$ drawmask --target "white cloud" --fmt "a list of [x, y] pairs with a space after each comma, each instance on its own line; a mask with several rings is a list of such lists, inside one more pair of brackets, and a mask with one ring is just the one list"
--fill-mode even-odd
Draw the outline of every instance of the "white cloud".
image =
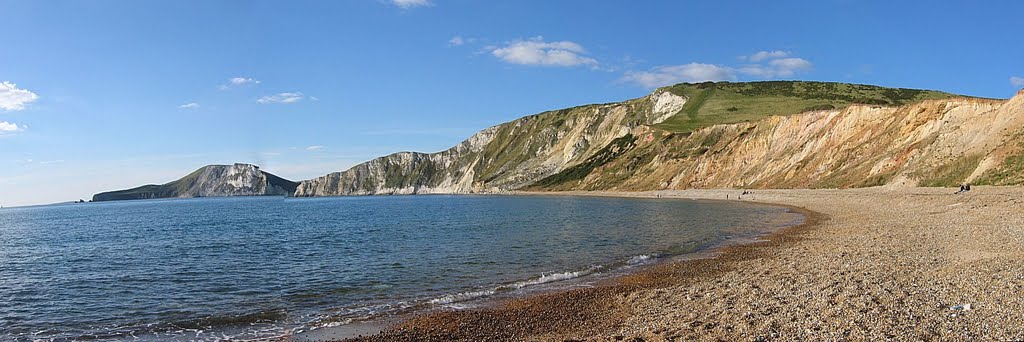
[[646, 88], [654, 88], [684, 82], [694, 82], [717, 81], [736, 80], [734, 69], [728, 67], [710, 64], [696, 63], [690, 63], [688, 64], [657, 67], [648, 71], [640, 72], [627, 72], [621, 81], [631, 82]]
[[16, 132], [21, 130], [17, 124], [4, 121], [0, 121], [0, 133], [3, 133]]
[[738, 70], [744, 74], [757, 77], [766, 78], [791, 77], [800, 72], [811, 70], [814, 65], [810, 62], [801, 58], [790, 57], [790, 58], [771, 59], [767, 64], [753, 64], [742, 67]]
[[303, 94], [299, 92], [284, 92], [276, 94], [261, 97], [256, 101], [261, 104], [278, 103], [286, 104], [289, 103], [294, 103], [300, 101], [305, 98]]
[[185, 109], [195, 109], [200, 107], [201, 106], [197, 103], [195, 102], [192, 102], [188, 103], [178, 106], [178, 108]]
[[325, 147], [321, 145], [313, 145], [305, 148], [308, 151], [316, 151], [321, 150]]
[[404, 9], [408, 9], [416, 7], [431, 6], [434, 4], [429, 0], [391, 0], [391, 3], [394, 5]]
[[460, 46], [464, 44], [465, 44], [465, 39], [460, 36], [453, 36], [448, 42], [449, 46]]
[[1013, 76], [1009, 78], [1011, 85], [1015, 87], [1024, 87], [1024, 77], [1014, 76]]
[[226, 90], [235, 87], [246, 85], [256, 85], [261, 83], [261, 81], [255, 79], [250, 77], [234, 77], [227, 80], [229, 82], [219, 87], [222, 90]]
[[525, 41], [521, 40], [512, 42], [503, 47], [491, 47], [491, 52], [494, 56], [508, 63], [524, 65], [563, 66], [573, 66], [586, 65], [595, 67], [599, 64], [595, 59], [585, 56], [586, 50], [579, 44], [569, 41], [545, 42], [542, 37], [538, 36]]
[[26, 105], [38, 99], [39, 95], [27, 90], [17, 88], [16, 84], [6, 81], [0, 83], [0, 109], [7, 111], [19, 111], [25, 109]]
[[759, 62], [763, 60], [769, 59], [773, 59], [787, 57], [791, 54], [786, 51], [775, 50], [777, 51], [760, 51], [753, 54], [745, 58], [751, 62]]
[[762, 79], [785, 78], [792, 77], [799, 73], [813, 69], [813, 63], [803, 58], [791, 57], [791, 52], [781, 51], [760, 51], [750, 56], [741, 56], [740, 60], [746, 60], [757, 63], [746, 64], [738, 67], [700, 63], [695, 62], [687, 64], [657, 67], [651, 70], [639, 72], [633, 71], [626, 72], [621, 81], [633, 83], [649, 89], [683, 82], [732, 81], [739, 79], [741, 75]]
[[809, 61], [802, 58], [783, 58], [770, 61], [769, 65], [779, 70], [780, 75], [786, 76], [791, 75], [796, 72], [809, 70], [813, 68], [813, 64]]

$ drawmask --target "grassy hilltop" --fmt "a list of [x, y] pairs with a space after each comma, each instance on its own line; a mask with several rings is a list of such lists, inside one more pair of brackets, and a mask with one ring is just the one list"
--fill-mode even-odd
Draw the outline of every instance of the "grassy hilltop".
[[813, 110], [834, 109], [841, 109], [853, 104], [866, 104], [886, 106], [898, 106], [926, 100], [952, 97], [957, 95], [935, 91], [828, 82], [796, 81], [766, 81], [737, 83], [727, 82], [683, 83], [661, 89], [689, 99], [680, 112], [654, 127], [673, 132], [683, 133], [718, 124], [752, 121], [773, 115], [789, 115]]

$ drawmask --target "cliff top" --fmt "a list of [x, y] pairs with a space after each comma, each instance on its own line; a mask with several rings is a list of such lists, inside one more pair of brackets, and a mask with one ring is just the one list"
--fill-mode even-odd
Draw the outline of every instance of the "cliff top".
[[898, 106], [928, 100], [955, 97], [959, 95], [936, 91], [830, 82], [798, 81], [764, 81], [759, 82], [721, 82], [683, 83], [658, 89], [655, 93], [666, 92], [686, 97], [688, 101], [676, 114], [654, 127], [674, 132], [689, 132], [700, 128], [714, 125], [756, 120], [773, 115], [789, 115], [808, 111], [840, 109], [855, 104], [862, 104], [886, 106]]

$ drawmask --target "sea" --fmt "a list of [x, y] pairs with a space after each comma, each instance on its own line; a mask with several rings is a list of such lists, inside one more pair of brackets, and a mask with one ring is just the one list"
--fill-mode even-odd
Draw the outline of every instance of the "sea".
[[604, 279], [639, 270], [658, 262], [691, 255], [737, 241], [750, 241], [764, 234], [802, 221], [804, 217], [786, 208], [736, 201], [568, 196], [441, 195], [308, 198], [240, 197], [148, 200], [67, 204], [0, 209], [0, 341], [94, 340], [157, 341], [273, 340], [286, 339], [434, 310], [466, 310], [501, 298], [596, 284]]

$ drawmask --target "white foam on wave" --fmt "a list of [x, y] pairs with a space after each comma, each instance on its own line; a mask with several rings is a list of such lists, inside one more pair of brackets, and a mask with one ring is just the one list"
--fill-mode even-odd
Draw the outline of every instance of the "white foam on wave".
[[322, 325], [316, 328], [329, 328], [341, 326], [349, 324], [353, 322], [354, 321], [350, 318], [345, 320], [329, 322]]
[[543, 284], [558, 281], [567, 280], [584, 276], [591, 274], [603, 268], [602, 266], [593, 266], [585, 270], [558, 273], [542, 274], [539, 278], [514, 283], [510, 285], [501, 288], [516, 289], [520, 289], [525, 287]]
[[629, 258], [626, 262], [626, 264], [631, 265], [636, 265], [646, 263], [650, 261], [655, 258], [654, 256], [650, 255], [639, 255]]
[[463, 292], [444, 296], [429, 300], [428, 303], [435, 305], [443, 305], [457, 309], [463, 306], [456, 306], [451, 304], [494, 295], [500, 291], [509, 291], [516, 290], [531, 286], [572, 279], [592, 274], [603, 268], [603, 266], [593, 266], [585, 270], [543, 274], [536, 278], [500, 286], [490, 289]]
[[453, 294], [447, 295], [437, 298], [433, 299], [429, 301], [430, 304], [439, 305], [444, 305], [473, 299], [492, 295], [496, 293], [496, 289], [490, 289], [488, 290], [472, 291]]

